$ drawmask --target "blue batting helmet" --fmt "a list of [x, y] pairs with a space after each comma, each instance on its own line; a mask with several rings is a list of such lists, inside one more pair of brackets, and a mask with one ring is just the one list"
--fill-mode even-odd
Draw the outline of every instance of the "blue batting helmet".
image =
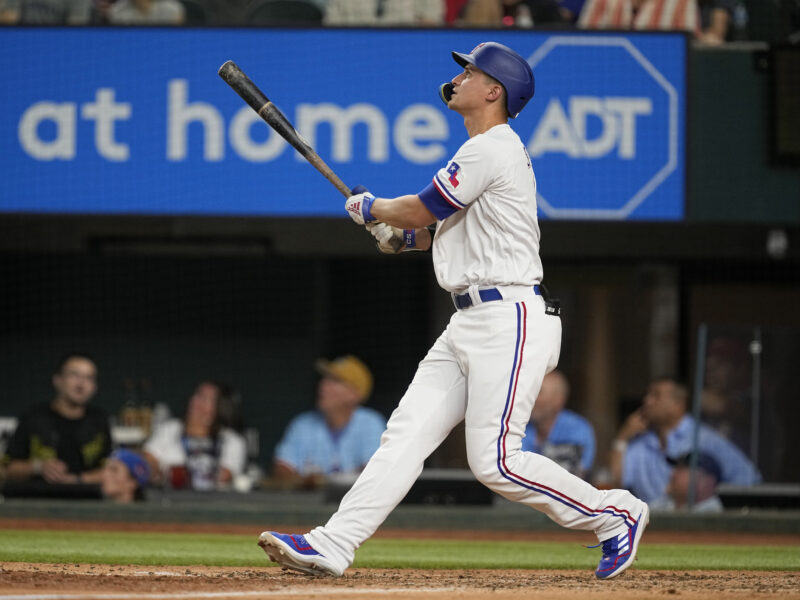
[[486, 42], [480, 44], [468, 54], [452, 52], [454, 60], [462, 67], [471, 64], [500, 82], [506, 91], [508, 112], [511, 118], [515, 118], [534, 95], [535, 82], [533, 73], [529, 63], [512, 49], [504, 45], [494, 42]]

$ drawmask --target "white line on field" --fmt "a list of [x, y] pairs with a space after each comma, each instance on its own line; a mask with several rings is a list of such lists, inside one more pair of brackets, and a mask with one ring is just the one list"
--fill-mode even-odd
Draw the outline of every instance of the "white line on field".
[[453, 592], [456, 588], [445, 587], [412, 589], [404, 588], [382, 588], [378, 589], [364, 588], [354, 588], [326, 587], [313, 588], [308, 587], [280, 590], [247, 591], [229, 592], [197, 592], [175, 593], [149, 593], [141, 594], [123, 593], [117, 594], [111, 593], [81, 594], [28, 594], [0, 595], [0, 600], [132, 600], [189, 599], [200, 598], [205, 599], [226, 598], [267, 597], [294, 596], [306, 596], [312, 594], [325, 594], [329, 596], [346, 595], [386, 595], [398, 593], [410, 594], [415, 593], [438, 593]]

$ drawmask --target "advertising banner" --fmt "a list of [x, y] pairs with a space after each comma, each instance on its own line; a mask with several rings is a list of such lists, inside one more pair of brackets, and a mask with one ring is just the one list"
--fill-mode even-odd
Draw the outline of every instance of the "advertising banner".
[[4, 171], [0, 184], [0, 213], [51, 213], [291, 216], [344, 216], [342, 196], [245, 104], [216, 74], [227, 59], [236, 62], [292, 122], [309, 143], [349, 186], [364, 185], [377, 195], [392, 196], [421, 191], [467, 138], [462, 119], [438, 99], [438, 86], [461, 72], [450, 51], [468, 52], [480, 42], [491, 40], [509, 45], [531, 62], [536, 78], [536, 96], [512, 124], [534, 160], [542, 219], [683, 220], [685, 199], [686, 38], [680, 34], [610, 34], [522, 31], [338, 29], [4, 28], [0, 30], [0, 56], [5, 69], [0, 91], [0, 142]]

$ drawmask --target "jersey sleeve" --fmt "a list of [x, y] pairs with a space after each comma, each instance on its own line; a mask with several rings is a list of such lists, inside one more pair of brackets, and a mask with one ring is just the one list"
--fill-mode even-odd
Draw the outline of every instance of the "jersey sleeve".
[[420, 192], [419, 196], [423, 203], [439, 220], [443, 220], [454, 213], [465, 208], [479, 197], [487, 188], [491, 182], [493, 171], [491, 149], [481, 135], [467, 141], [450, 161], [434, 175], [432, 182]]

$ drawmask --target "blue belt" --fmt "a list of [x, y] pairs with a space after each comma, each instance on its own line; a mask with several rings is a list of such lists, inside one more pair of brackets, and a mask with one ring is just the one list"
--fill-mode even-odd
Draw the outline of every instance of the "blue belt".
[[[497, 288], [492, 288], [488, 289], [483, 289], [478, 291], [479, 296], [483, 302], [502, 300], [502, 295]], [[467, 308], [473, 305], [473, 301], [468, 292], [460, 295], [453, 295], [453, 300], [456, 308], [461, 309]], [[536, 295], [541, 295], [540, 287], [538, 284], [533, 286], [533, 290]]]

